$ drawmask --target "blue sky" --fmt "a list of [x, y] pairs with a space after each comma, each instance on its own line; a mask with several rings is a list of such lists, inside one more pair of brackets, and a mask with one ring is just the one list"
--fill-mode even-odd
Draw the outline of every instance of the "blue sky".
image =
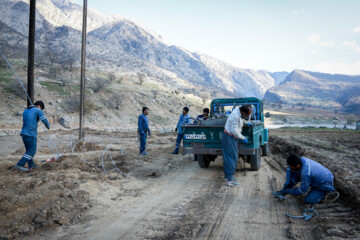
[[[355, 74], [360, 74], [360, 0], [297, 0], [269, 0], [265, 1], [255, 0], [251, 1], [235, 0], [133, 0], [88, 0], [88, 6], [107, 15], [119, 15], [128, 19], [161, 35], [167, 44], [179, 46], [188, 50], [201, 52], [229, 63], [237, 67], [244, 68], [263, 69], [273, 71], [291, 71], [295, 69], [300, 69], [332, 73]], [[74, 2], [82, 3], [82, 0], [74, 0]]]

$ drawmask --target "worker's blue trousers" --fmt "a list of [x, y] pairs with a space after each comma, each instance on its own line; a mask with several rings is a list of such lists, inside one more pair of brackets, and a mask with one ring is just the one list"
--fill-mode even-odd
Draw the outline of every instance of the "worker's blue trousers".
[[22, 135], [22, 139], [25, 146], [26, 152], [17, 164], [19, 166], [25, 166], [26, 163], [28, 163], [28, 167], [31, 168], [34, 164], [33, 157], [35, 156], [37, 147], [37, 138], [35, 137], [30, 136]]
[[[331, 179], [329, 179], [329, 181], [323, 184], [324, 185], [317, 188], [311, 187], [311, 189], [306, 196], [304, 200], [306, 204], [310, 204], [313, 205], [318, 203], [323, 199], [324, 199], [327, 194], [328, 193], [336, 190], [334, 189], [333, 184], [333, 178]], [[300, 178], [299, 175], [293, 175], [292, 178], [291, 184], [288, 185], [288, 188], [292, 188], [296, 183], [298, 183]]]
[[145, 151], [146, 147], [147, 133], [142, 133], [144, 134], [140, 135], [140, 153], [143, 153]]
[[175, 151], [174, 152], [178, 153], [179, 151], [179, 147], [180, 149], [181, 142], [183, 138], [183, 134], [177, 134], [176, 145]]
[[328, 192], [323, 191], [318, 189], [311, 189], [308, 193], [304, 200], [306, 204], [310, 204], [312, 205], [316, 204], [324, 198]]
[[228, 181], [233, 181], [234, 179], [234, 175], [236, 171], [237, 164], [238, 158], [238, 141], [234, 138], [225, 133], [223, 135], [222, 147], [223, 155], [223, 166], [225, 178]]

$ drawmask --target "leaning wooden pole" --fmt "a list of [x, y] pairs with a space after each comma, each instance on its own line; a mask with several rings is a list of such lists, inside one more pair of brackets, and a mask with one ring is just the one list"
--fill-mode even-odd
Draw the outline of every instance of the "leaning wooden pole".
[[34, 103], [34, 74], [35, 44], [35, 33], [36, 11], [36, 0], [30, 0], [29, 19], [29, 27], [28, 48], [28, 64], [27, 87], [28, 95], [30, 99], [27, 99], [27, 105], [29, 106]]
[[80, 89], [80, 119], [79, 126], [79, 140], [83, 140], [84, 138], [84, 132], [83, 128], [84, 124], [84, 113], [85, 93], [85, 70], [86, 50], [86, 37], [87, 33], [86, 29], [87, 21], [87, 0], [84, 0], [83, 5], [83, 17], [82, 36], [82, 40], [81, 61], [81, 68]]

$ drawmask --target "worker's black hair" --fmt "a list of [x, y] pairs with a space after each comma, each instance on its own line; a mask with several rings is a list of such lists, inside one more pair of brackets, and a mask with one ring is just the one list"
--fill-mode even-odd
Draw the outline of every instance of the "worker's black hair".
[[36, 101], [34, 104], [34, 106], [40, 106], [42, 111], [45, 107], [43, 101]]
[[184, 109], [187, 114], [189, 112], [189, 108], [188, 107], [184, 107], [183, 109], [183, 111]]
[[143, 113], [150, 108], [147, 107], [143, 107], [142, 109], [142, 113]]
[[205, 108], [204, 107], [203, 112], [209, 113], [209, 108]]
[[252, 109], [251, 105], [242, 105], [240, 108], [240, 112], [242, 112], [246, 114], [249, 114]]
[[294, 167], [300, 164], [301, 166], [302, 162], [302, 161], [300, 157], [295, 154], [291, 153], [287, 158], [287, 164], [290, 166]]

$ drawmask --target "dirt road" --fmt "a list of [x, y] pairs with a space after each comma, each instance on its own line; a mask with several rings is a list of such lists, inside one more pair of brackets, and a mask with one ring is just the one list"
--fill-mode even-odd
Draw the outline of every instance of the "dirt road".
[[[52, 165], [43, 165], [35, 172], [28, 174], [11, 174], [8, 179], [11, 163], [19, 156], [13, 155], [1, 155], [1, 209], [0, 224], [3, 238], [48, 239], [276, 239], [300, 239], [357, 238], [359, 231], [359, 211], [350, 205], [345, 197], [334, 204], [319, 204], [316, 208], [320, 215], [307, 222], [301, 219], [291, 219], [286, 216], [286, 212], [300, 216], [305, 207], [301, 198], [291, 198], [285, 201], [280, 201], [272, 197], [271, 192], [281, 188], [284, 178], [284, 159], [275, 147], [271, 156], [263, 158], [261, 169], [256, 172], [250, 170], [248, 165], [240, 161], [236, 176], [241, 185], [237, 187], [227, 187], [223, 179], [222, 158], [217, 158], [208, 169], [200, 169], [189, 155], [170, 155], [175, 138], [172, 134], [158, 134], [149, 139], [149, 155], [144, 159], [139, 159], [135, 133], [117, 133], [89, 132], [85, 148], [78, 147], [78, 151], [68, 155]], [[109, 175], [105, 174], [100, 162], [104, 147], [109, 143], [110, 156], [105, 154], [104, 165]], [[278, 139], [273, 139], [273, 146], [281, 144], [284, 152], [297, 147], [291, 143], [284, 144]], [[65, 145], [68, 134], [58, 133], [53, 140]], [[44, 158], [51, 155], [40, 151], [36, 158]], [[114, 169], [111, 158], [119, 169], [127, 175], [125, 176]], [[124, 156], [120, 153], [124, 148]]]

